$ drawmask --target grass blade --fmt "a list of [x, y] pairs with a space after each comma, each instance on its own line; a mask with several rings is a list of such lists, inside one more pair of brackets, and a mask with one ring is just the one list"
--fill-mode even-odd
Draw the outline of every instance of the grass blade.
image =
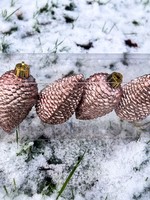
[[19, 139], [19, 126], [17, 126], [16, 129], [16, 141], [18, 147]]
[[70, 180], [78, 167], [80, 163], [83, 159], [84, 156], [86, 152], [86, 150], [80, 158], [79, 158], [77, 162], [68, 176], [66, 180], [62, 186], [59, 192], [58, 193], [57, 198], [56, 196], [56, 200], [59, 200], [57, 199], [61, 196], [67, 185]]
[[18, 8], [5, 18], [6, 21], [10, 19], [9, 18], [21, 8], [20, 6], [19, 8]]
[[3, 189], [5, 190], [7, 197], [9, 194], [6, 186], [4, 184]]

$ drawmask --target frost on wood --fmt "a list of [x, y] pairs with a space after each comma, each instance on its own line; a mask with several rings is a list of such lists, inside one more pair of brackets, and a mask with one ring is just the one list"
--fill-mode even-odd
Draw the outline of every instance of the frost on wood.
[[129, 121], [136, 121], [141, 120], [147, 117], [150, 113], [150, 75], [144, 75], [142, 76], [137, 78], [131, 81], [125, 85], [123, 87], [123, 95], [120, 101], [118, 106], [116, 108], [116, 113], [121, 119]]
[[62, 123], [66, 121], [72, 116], [75, 111], [75, 110], [78, 105], [79, 101], [80, 101], [83, 90], [83, 81], [84, 83], [83, 75], [79, 74], [80, 75], [77, 75], [60, 79], [49, 85], [41, 91], [39, 95], [39, 99], [36, 106], [36, 110], [38, 115], [43, 122], [51, 124], [58, 124]]

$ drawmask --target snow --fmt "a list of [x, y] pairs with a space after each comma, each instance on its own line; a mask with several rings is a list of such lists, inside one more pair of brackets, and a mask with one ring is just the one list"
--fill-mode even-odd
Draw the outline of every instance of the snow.
[[[43, 124], [37, 116], [34, 107], [27, 117], [21, 124], [19, 128], [19, 143], [17, 144], [15, 131], [9, 135], [0, 129], [0, 199], [10, 200], [12, 199], [21, 200], [55, 200], [58, 192], [72, 168], [76, 163], [79, 157], [86, 151], [84, 158], [66, 188], [63, 194], [59, 199], [71, 199], [73, 191], [75, 200], [115, 200], [146, 200], [150, 199], [150, 126], [138, 127], [137, 125], [120, 121], [114, 112], [100, 118], [94, 120], [84, 121], [76, 120], [74, 116], [64, 124], [58, 125], [51, 125]], [[17, 63], [24, 61], [30, 65], [31, 69], [31, 74], [35, 77], [38, 84], [39, 91], [48, 84], [70, 73], [83, 74], [85, 78], [95, 73], [102, 72], [110, 73], [114, 71], [117, 71], [123, 74], [123, 85], [136, 77], [150, 73], [150, 61], [149, 57], [150, 45], [150, 36], [149, 32], [150, 22], [150, 5], [149, 1], [139, 0], [114, 1], [84, 0], [52, 0], [34, 1], [24, 0], [23, 2], [19, 0], [6, 0], [0, 2], [0, 59], [1, 63], [0, 74], [2, 74], [6, 71], [14, 68]], [[50, 194], [44, 195], [48, 182], [57, 187]], [[131, 42], [136, 44], [136, 48], [125, 45], [125, 40], [131, 40]], [[149, 121], [149, 117], [140, 123], [142, 124]], [[13, 12], [15, 13], [8, 17]]]

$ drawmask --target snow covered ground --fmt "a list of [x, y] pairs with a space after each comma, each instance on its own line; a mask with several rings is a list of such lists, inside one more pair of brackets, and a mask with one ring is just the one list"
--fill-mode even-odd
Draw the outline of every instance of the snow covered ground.
[[[84, 157], [61, 197], [58, 199], [93, 200], [150, 200], [150, 126], [138, 127], [133, 124], [126, 122], [122, 122], [113, 112], [103, 117], [94, 120], [86, 121], [82, 121], [76, 120], [74, 116], [67, 122], [63, 124], [55, 126], [47, 125], [42, 123], [37, 116], [34, 107], [27, 118], [21, 123], [19, 133], [19, 145], [16, 141], [16, 132], [9, 135], [0, 129], [0, 199], [11, 200], [11, 199], [20, 200], [28, 200], [56, 199], [57, 194], [73, 167], [77, 162], [80, 156], [85, 152]], [[124, 77], [123, 84], [134, 78], [145, 74], [150, 73], [150, 59], [149, 55], [150, 47], [150, 35], [149, 31], [150, 23], [150, 4], [149, 0], [128, 0], [124, 1], [112, 0], [51, 0], [35, 1], [23, 0], [6, 0], [0, 2], [0, 75], [8, 70], [13, 69], [15, 65], [22, 60], [31, 65], [31, 74], [35, 77], [38, 84], [39, 91], [48, 84], [66, 75], [81, 73], [86, 77], [98, 72], [108, 72], [117, 71], [122, 73]], [[149, 121], [148, 118], [141, 123]]]

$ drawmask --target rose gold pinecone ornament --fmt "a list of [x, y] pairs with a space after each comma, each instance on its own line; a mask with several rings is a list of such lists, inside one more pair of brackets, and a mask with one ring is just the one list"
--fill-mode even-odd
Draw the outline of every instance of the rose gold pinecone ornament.
[[80, 75], [76, 75], [60, 79], [51, 84], [47, 86], [41, 91], [39, 95], [39, 99], [36, 106], [36, 110], [39, 117], [43, 122], [50, 124], [59, 124], [63, 123], [69, 119], [73, 114], [81, 98], [81, 97], [83, 90], [83, 83], [84, 79], [82, 74], [78, 74]]
[[115, 110], [117, 115], [122, 119], [125, 120], [132, 122], [133, 121], [138, 121], [143, 119], [147, 117], [150, 113], [150, 74], [148, 75], [144, 75], [140, 77], [136, 78], [125, 85], [123, 87], [123, 95], [118, 105]]
[[30, 75], [29, 68], [30, 67], [23, 62], [16, 65], [15, 70], [12, 70], [7, 72], [0, 77], [0, 125], [3, 129], [3, 130], [7, 132], [11, 132], [11, 130], [17, 126], [25, 119], [29, 112], [35, 104], [37, 100], [38, 92], [37, 85], [34, 78]]
[[92, 119], [103, 116], [112, 111], [118, 104], [120, 100], [122, 94], [121, 85], [122, 80], [122, 76], [120, 73], [114, 72], [112, 74], [102, 73], [98, 73], [91, 76], [87, 79], [85, 81], [84, 89], [83, 93], [82, 98], [76, 110], [76, 117], [77, 119], [86, 120]]

